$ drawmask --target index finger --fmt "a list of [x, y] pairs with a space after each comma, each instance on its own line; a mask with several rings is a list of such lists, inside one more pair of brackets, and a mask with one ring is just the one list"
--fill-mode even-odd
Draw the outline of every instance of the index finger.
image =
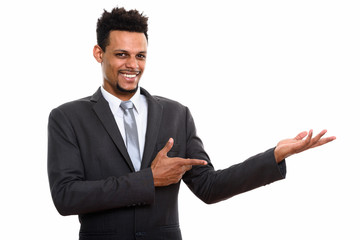
[[182, 164], [185, 165], [207, 165], [207, 161], [203, 160], [195, 159], [183, 159]]

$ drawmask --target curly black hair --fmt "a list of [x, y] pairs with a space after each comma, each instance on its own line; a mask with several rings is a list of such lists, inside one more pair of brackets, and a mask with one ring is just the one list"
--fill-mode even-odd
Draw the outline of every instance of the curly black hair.
[[141, 13], [136, 10], [132, 10], [126, 11], [123, 7], [121, 8], [116, 7], [110, 12], [104, 11], [101, 17], [98, 19], [96, 33], [97, 31], [97, 43], [101, 48], [105, 52], [106, 45], [109, 45], [109, 35], [112, 30], [116, 30], [134, 32], [144, 33], [147, 40], [148, 40], [147, 29], [148, 31], [148, 23], [147, 25], [148, 18]]

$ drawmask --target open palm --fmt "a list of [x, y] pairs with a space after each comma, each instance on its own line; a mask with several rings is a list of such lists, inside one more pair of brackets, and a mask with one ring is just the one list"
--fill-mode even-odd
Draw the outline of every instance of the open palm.
[[276, 161], [280, 162], [286, 158], [294, 154], [302, 152], [311, 148], [317, 147], [323, 145], [336, 139], [336, 137], [332, 136], [333, 137], [322, 138], [328, 130], [324, 130], [314, 137], [312, 137], [313, 133], [313, 130], [310, 130], [308, 134], [306, 131], [304, 131], [298, 134], [295, 138], [291, 139], [286, 139], [279, 142], [276, 147], [274, 152]]

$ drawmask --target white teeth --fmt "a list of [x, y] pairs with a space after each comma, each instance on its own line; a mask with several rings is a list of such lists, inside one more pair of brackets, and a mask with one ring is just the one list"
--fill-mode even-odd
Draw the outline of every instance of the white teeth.
[[126, 77], [129, 78], [133, 78], [137, 76], [136, 74], [131, 75], [129, 74], [122, 74]]

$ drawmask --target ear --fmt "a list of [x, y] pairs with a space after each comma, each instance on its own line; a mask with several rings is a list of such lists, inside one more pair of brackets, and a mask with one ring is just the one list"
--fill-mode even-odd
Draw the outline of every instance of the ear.
[[103, 51], [99, 45], [95, 45], [93, 49], [93, 55], [97, 62], [102, 63], [103, 59]]

